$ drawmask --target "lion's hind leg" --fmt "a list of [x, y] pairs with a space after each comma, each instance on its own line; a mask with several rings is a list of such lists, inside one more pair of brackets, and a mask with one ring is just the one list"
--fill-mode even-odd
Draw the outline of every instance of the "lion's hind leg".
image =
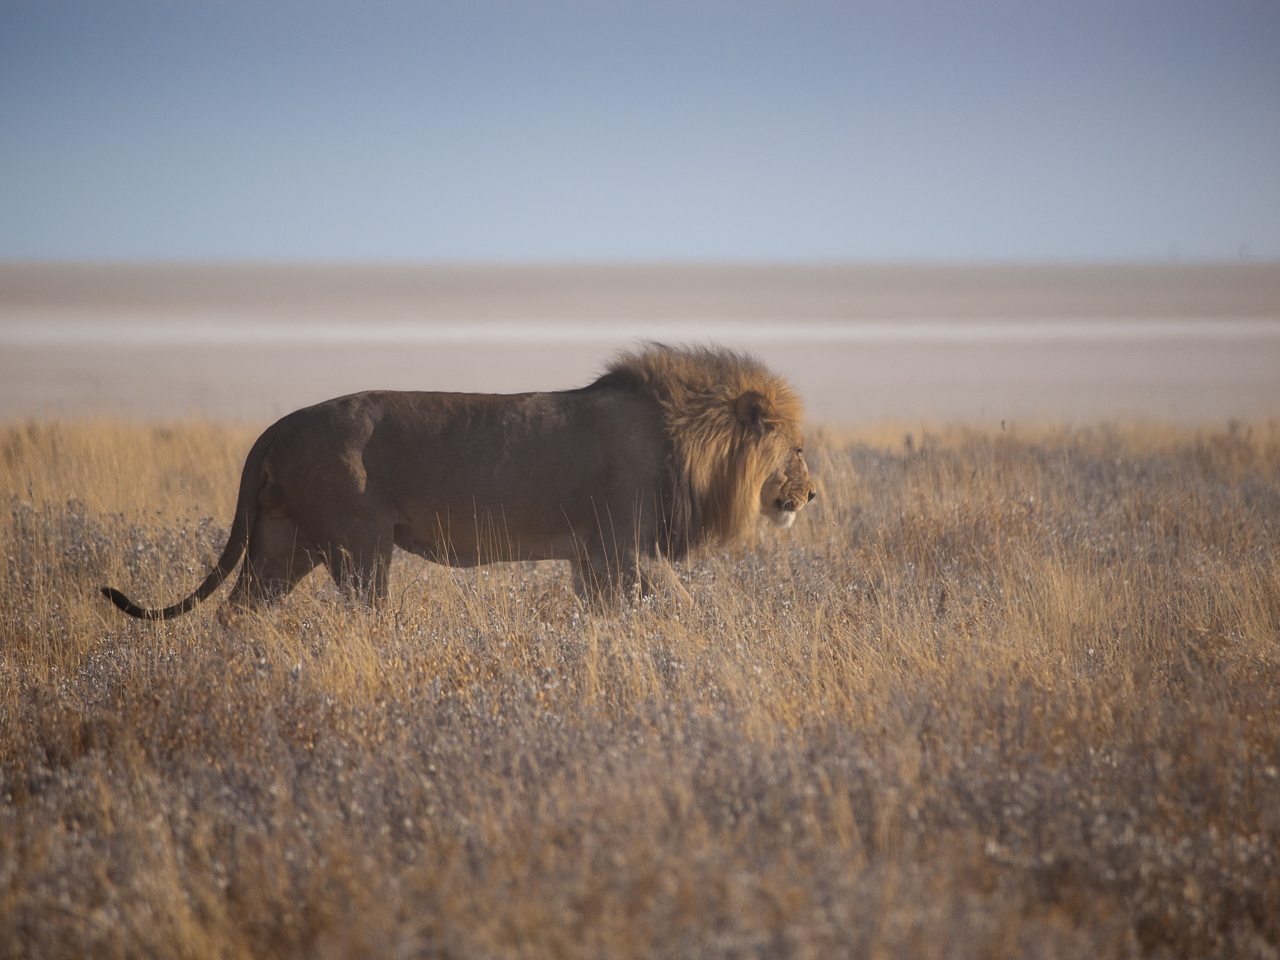
[[389, 573], [394, 543], [393, 529], [371, 531], [364, 530], [339, 538], [332, 538], [325, 552], [325, 563], [335, 583], [351, 596], [367, 601], [382, 601], [389, 597]]
[[284, 597], [315, 567], [319, 559], [317, 550], [305, 541], [296, 522], [288, 516], [258, 516], [250, 534], [246, 559], [239, 578], [228, 599], [229, 604], [238, 607], [252, 607]]

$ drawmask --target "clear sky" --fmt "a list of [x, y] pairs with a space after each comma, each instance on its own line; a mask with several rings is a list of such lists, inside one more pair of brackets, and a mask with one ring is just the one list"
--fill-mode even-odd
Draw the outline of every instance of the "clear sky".
[[435, 0], [251, 0], [0, 0], [0, 258], [520, 259], [1053, 260], [1280, 258], [1280, 3], [1275, 0], [901, 0], [885, 3], [727, 0]]

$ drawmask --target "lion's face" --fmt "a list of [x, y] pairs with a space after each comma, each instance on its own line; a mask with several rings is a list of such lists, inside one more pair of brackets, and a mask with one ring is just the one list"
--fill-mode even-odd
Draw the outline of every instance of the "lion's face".
[[797, 443], [788, 446], [774, 471], [766, 480], [761, 489], [761, 514], [772, 523], [782, 528], [787, 528], [792, 524], [798, 511], [816, 497], [816, 490], [804, 459], [802, 446]]

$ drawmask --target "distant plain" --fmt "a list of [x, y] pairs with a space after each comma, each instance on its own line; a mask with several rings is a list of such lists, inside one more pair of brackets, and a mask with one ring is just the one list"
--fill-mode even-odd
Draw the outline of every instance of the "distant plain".
[[1202, 422], [1276, 415], [1280, 406], [1280, 265], [1272, 263], [1071, 266], [785, 265], [482, 265], [42, 264], [0, 263], [0, 416], [108, 414], [150, 418], [196, 415], [261, 422], [325, 397], [367, 388], [515, 391], [572, 387], [589, 381], [611, 354], [644, 338], [681, 342], [712, 340], [758, 353], [793, 381], [806, 398], [812, 418], [828, 423], [1049, 421], [1082, 423], [1109, 418]]

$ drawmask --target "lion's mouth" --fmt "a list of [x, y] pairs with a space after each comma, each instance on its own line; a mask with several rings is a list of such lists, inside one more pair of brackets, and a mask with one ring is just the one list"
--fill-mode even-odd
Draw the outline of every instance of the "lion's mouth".
[[790, 528], [795, 519], [797, 511], [784, 509], [776, 513], [771, 513], [769, 516], [770, 521], [776, 526], [782, 529]]
[[771, 505], [766, 502], [766, 508], [762, 511], [776, 527], [785, 529], [791, 526], [800, 507], [816, 498], [816, 492], [810, 491], [806, 500], [801, 500], [791, 496], [784, 498], [780, 496], [775, 499]]
[[783, 502], [780, 498], [772, 505], [772, 509], [762, 511], [772, 525], [784, 529], [789, 528], [795, 520], [796, 510], [789, 501]]

